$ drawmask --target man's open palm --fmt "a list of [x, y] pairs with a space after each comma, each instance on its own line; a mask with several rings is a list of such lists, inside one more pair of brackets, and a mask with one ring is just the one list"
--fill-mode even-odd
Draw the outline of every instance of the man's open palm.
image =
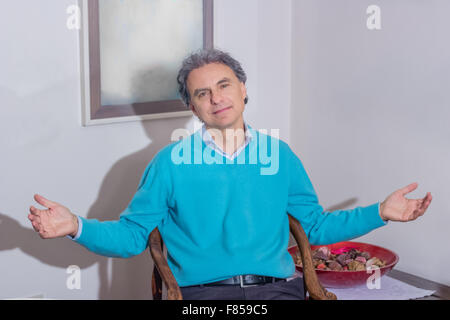
[[30, 207], [30, 213], [28, 217], [35, 231], [39, 233], [40, 237], [44, 239], [62, 237], [68, 235], [75, 235], [78, 229], [77, 217], [67, 208], [55, 202], [49, 200], [37, 194], [33, 197], [39, 204], [47, 208], [46, 210], [42, 210], [38, 209], [33, 206]]
[[431, 193], [427, 193], [424, 198], [418, 199], [407, 199], [404, 195], [413, 191], [417, 188], [418, 184], [417, 183], [413, 183], [394, 192], [386, 198], [386, 200], [381, 203], [380, 208], [380, 213], [381, 217], [385, 220], [400, 221], [405, 222], [414, 220], [425, 213], [432, 199]]

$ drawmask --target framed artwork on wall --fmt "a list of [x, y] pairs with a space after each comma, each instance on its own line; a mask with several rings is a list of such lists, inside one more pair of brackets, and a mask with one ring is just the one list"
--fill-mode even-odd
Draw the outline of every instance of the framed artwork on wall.
[[82, 124], [85, 126], [118, 122], [188, 116], [193, 114], [180, 100], [177, 86], [176, 75], [184, 57], [196, 50], [213, 47], [213, 0], [82, 0], [81, 12], [82, 16], [82, 27], [80, 31], [82, 107]]

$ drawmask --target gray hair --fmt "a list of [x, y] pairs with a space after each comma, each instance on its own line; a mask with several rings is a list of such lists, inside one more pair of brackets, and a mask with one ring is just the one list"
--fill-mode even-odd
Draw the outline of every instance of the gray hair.
[[[228, 53], [215, 49], [202, 49], [191, 54], [183, 60], [182, 65], [178, 73], [177, 80], [179, 87], [179, 93], [184, 104], [188, 107], [190, 103], [190, 95], [187, 86], [187, 79], [190, 73], [190, 72], [207, 64], [214, 63], [221, 63], [231, 68], [239, 81], [245, 84], [247, 77], [239, 62], [233, 58]], [[245, 104], [249, 101], [247, 96], [244, 101]]]

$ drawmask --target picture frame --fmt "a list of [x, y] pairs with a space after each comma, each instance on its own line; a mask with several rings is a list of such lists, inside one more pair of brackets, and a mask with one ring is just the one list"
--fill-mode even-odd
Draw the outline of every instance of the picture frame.
[[[129, 50], [128, 46], [114, 49], [114, 42], [105, 50], [101, 51], [101, 39], [108, 29], [104, 25], [102, 30], [100, 24], [100, 12], [107, 5], [113, 4], [113, 2], [101, 2], [104, 0], [80, 0], [82, 26], [80, 30], [81, 79], [82, 119], [82, 126], [88, 126], [121, 122], [178, 117], [192, 116], [192, 112], [183, 103], [178, 97], [174, 97], [174, 90], [177, 90], [176, 79], [173, 67], [170, 76], [170, 84], [158, 84], [163, 90], [158, 90], [157, 86], [153, 86], [156, 94], [164, 94], [168, 97], [148, 99], [145, 95], [151, 91], [153, 83], [169, 76], [169, 72], [158, 65], [158, 53], [148, 55], [154, 58], [153, 70], [159, 69], [151, 80], [153, 71], [144, 72], [139, 66], [135, 67], [135, 72], [139, 72], [150, 85], [146, 85], [145, 81], [134, 80], [123, 87], [127, 87], [132, 94], [137, 86], [141, 91], [140, 101], [134, 101], [131, 94], [110, 94], [109, 98], [104, 92], [102, 85], [102, 75], [104, 84], [108, 82], [120, 90], [122, 86], [117, 85], [129, 80], [116, 70], [110, 77], [107, 63], [101, 63], [102, 55], [108, 50], [114, 55], [121, 52], [120, 50]], [[207, 48], [213, 48], [213, 0], [189, 0], [198, 10], [200, 2], [202, 12], [197, 12], [192, 8], [181, 7], [183, 19], [189, 19], [186, 14], [193, 13], [197, 21], [203, 19], [200, 32], [201, 36], [197, 34], [198, 24], [191, 30], [193, 35], [185, 38], [196, 38], [196, 43], [201, 45], [196, 49]], [[160, 36], [166, 31], [158, 29], [154, 33], [157, 37], [165, 40], [160, 43], [152, 40], [151, 45], [156, 48], [160, 45], [168, 47], [168, 39]], [[133, 47], [140, 49], [142, 40], [142, 47], [146, 47], [148, 53], [149, 45], [146, 41], [146, 36], [134, 41], [139, 45]], [[155, 4], [164, 4], [166, 17], [172, 14], [170, 10], [178, 11], [178, 8], [167, 8], [166, 3], [159, 2], [155, 0]], [[185, 51], [190, 48], [180, 47], [179, 43], [170, 44], [177, 49], [179, 55], [184, 49], [186, 54], [196, 50]], [[177, 64], [177, 69], [181, 64], [182, 58], [172, 58], [168, 63]], [[135, 15], [140, 15], [142, 10], [136, 7], [137, 2], [133, 3]], [[116, 59], [107, 57], [113, 62], [110, 69], [116, 69]], [[140, 0], [142, 4], [151, 5], [153, 0]], [[116, 0], [122, 5], [128, 1], [136, 0]], [[161, 59], [167, 59], [166, 55], [159, 53]], [[120, 25], [120, 20], [110, 20]], [[148, 26], [145, 31], [154, 32]], [[154, 20], [159, 20], [154, 17], [159, 13], [153, 13]], [[134, 37], [141, 32], [133, 32]], [[145, 22], [153, 19], [140, 19]], [[189, 5], [188, 0], [182, 5]], [[125, 65], [130, 64], [130, 61], [125, 61]], [[120, 30], [127, 29], [121, 25]], [[127, 59], [120, 59], [121, 63]], [[134, 18], [131, 23], [135, 24]], [[110, 79], [117, 82], [114, 84]], [[173, 20], [176, 25], [177, 20]]]

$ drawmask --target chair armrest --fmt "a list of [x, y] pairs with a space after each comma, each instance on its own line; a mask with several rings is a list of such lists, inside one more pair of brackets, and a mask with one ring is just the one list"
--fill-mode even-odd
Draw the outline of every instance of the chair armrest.
[[[163, 250], [163, 244], [161, 236], [157, 227], [151, 233], [149, 237], [149, 249], [155, 265], [157, 271], [166, 285], [168, 294], [167, 299], [170, 300], [183, 300], [181, 291], [164, 255]], [[159, 292], [161, 292], [161, 285], [155, 282], [155, 271], [154, 269], [153, 280], [153, 285], [159, 286]]]
[[299, 221], [290, 215], [288, 213], [289, 220], [289, 224], [290, 230], [294, 237], [297, 243], [300, 253], [302, 262], [303, 270], [303, 275], [306, 289], [309, 293], [310, 298], [314, 300], [335, 300], [337, 299], [336, 295], [328, 291], [323, 287], [318, 278], [314, 268], [311, 250], [309, 241]]

